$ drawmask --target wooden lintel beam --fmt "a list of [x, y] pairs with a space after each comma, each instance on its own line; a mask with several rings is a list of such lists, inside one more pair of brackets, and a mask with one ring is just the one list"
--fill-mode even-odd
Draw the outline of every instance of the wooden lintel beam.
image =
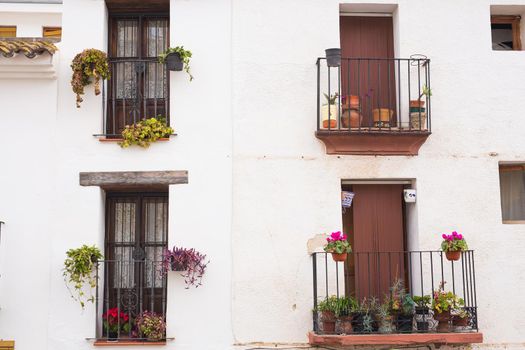
[[123, 186], [153, 186], [179, 184], [188, 184], [188, 171], [183, 170], [181, 171], [136, 171], [114, 172], [80, 172], [80, 186], [87, 186], [114, 187]]

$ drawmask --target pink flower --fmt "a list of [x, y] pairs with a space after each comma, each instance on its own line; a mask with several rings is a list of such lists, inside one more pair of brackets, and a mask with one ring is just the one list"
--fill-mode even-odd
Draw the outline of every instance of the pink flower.
[[460, 233], [457, 237], [458, 240], [462, 240], [463, 238], [463, 237]]
[[446, 234], [442, 234], [442, 238], [445, 239], [447, 239], [447, 235]]
[[347, 240], [347, 235], [343, 234], [342, 239], [343, 240]]

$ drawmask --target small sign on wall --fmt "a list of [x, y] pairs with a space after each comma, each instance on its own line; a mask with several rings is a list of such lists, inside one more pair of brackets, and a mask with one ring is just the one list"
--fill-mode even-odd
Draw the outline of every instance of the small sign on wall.
[[416, 190], [414, 189], [405, 189], [404, 192], [404, 199], [406, 203], [415, 203], [416, 201]]
[[352, 204], [353, 196], [354, 198], [354, 193], [352, 192], [346, 191], [342, 191], [341, 195], [342, 205], [343, 208], [350, 208]]

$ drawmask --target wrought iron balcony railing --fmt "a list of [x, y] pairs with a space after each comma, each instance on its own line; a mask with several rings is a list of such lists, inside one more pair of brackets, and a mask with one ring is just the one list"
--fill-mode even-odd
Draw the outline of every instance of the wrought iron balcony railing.
[[431, 125], [430, 60], [419, 55], [413, 58], [342, 58], [340, 66], [336, 67], [329, 67], [326, 62], [326, 58], [317, 58], [317, 131], [343, 134], [372, 133], [430, 133]]
[[94, 136], [102, 136], [110, 138], [119, 138], [123, 129], [127, 125], [131, 125], [141, 120], [154, 117], [164, 119], [169, 126], [169, 73], [164, 64], [159, 63], [156, 57], [144, 59], [110, 59], [110, 68], [111, 78], [103, 83], [103, 112], [102, 133]]
[[[165, 323], [167, 292], [167, 280], [166, 275], [163, 271], [161, 261], [141, 260], [130, 259], [126, 261], [116, 260], [99, 261], [97, 270], [96, 305], [97, 314], [96, 331], [96, 340], [103, 341], [145, 341], [152, 340], [147, 334], [143, 334], [137, 325], [137, 319], [145, 312], [152, 312]], [[164, 331], [162, 338], [154, 340], [163, 341], [167, 339]]]
[[[474, 252], [470, 250], [461, 253], [461, 258], [457, 261], [448, 261], [442, 251], [369, 252], [349, 253], [345, 262], [335, 262], [329, 253], [312, 253], [313, 273], [313, 329], [315, 334], [340, 334], [401, 333], [478, 332], [478, 326], [474, 257]], [[434, 293], [441, 291], [451, 306], [446, 311], [442, 305], [437, 306]], [[336, 313], [324, 312], [327, 305], [333, 308], [333, 304], [327, 303], [330, 299], [339, 305]], [[353, 307], [348, 307], [348, 299], [358, 302]]]

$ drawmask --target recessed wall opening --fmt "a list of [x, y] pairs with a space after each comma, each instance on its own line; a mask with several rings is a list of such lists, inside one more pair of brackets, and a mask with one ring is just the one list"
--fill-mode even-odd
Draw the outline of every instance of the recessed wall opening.
[[491, 29], [492, 49], [498, 51], [517, 51], [522, 50], [522, 41], [524, 33], [522, 23], [522, 17], [525, 13], [525, 6], [521, 5], [491, 5], [490, 9], [491, 15], [490, 23]]
[[373, 297], [380, 298], [389, 293], [390, 288], [397, 278], [409, 282], [407, 255], [402, 253], [411, 249], [409, 230], [411, 224], [415, 203], [404, 203], [404, 189], [413, 189], [413, 180], [370, 181], [364, 180], [343, 180], [342, 185], [342, 191], [354, 193], [351, 207], [344, 209], [342, 214], [343, 232], [347, 233], [354, 253], [354, 259], [350, 259], [345, 270], [345, 293], [359, 298], [366, 297]]

